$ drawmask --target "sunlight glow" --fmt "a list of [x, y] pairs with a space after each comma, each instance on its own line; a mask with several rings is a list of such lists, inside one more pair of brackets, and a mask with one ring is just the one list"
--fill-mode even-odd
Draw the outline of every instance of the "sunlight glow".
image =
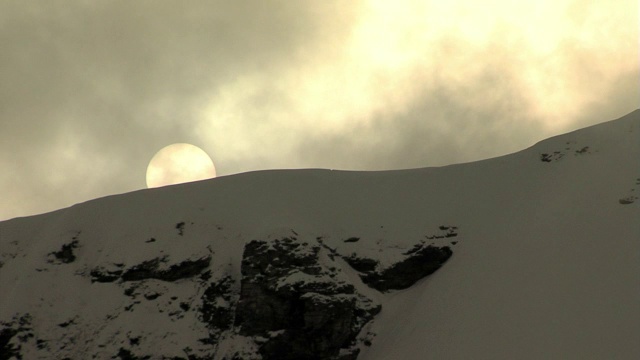
[[146, 175], [147, 187], [152, 188], [181, 183], [202, 180], [212, 178], [216, 176], [216, 171], [213, 163], [209, 156], [201, 149], [193, 145], [184, 143], [176, 143], [163, 148], [153, 157], [148, 166]]
[[[638, 69], [638, 12], [627, 11], [638, 6], [635, 0], [618, 0], [615, 6], [608, 1], [547, 0], [531, 2], [496, 0], [479, 1], [473, 0], [441, 1], [408, 0], [402, 1], [370, 0], [358, 2], [358, 17], [349, 22], [352, 26], [327, 36], [327, 41], [312, 44], [297, 56], [292, 66], [249, 74], [210, 96], [203, 107], [203, 120], [199, 134], [224, 134], [232, 139], [245, 138], [223, 147], [238, 157], [250, 155], [252, 139], [263, 138], [266, 146], [285, 143], [290, 139], [284, 130], [270, 140], [260, 136], [261, 123], [282, 124], [278, 129], [300, 129], [330, 134], [367, 126], [375, 118], [389, 118], [408, 109], [423, 96], [444, 90], [459, 97], [456, 101], [476, 110], [488, 109], [510, 103], [524, 103], [523, 118], [537, 119], [549, 132], [567, 128], [581, 109], [593, 102], [601, 101], [602, 91], [594, 91], [592, 84], [612, 84], [620, 77]], [[276, 100], [266, 103], [255, 103], [264, 93]]]

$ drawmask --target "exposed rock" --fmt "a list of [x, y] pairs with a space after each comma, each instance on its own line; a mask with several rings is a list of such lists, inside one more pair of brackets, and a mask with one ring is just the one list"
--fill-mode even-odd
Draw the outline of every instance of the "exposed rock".
[[575, 151], [576, 154], [583, 154], [588, 152], [589, 150], [589, 146], [586, 146], [580, 149]]
[[378, 265], [378, 261], [369, 258], [359, 257], [354, 253], [351, 256], [343, 258], [349, 265], [357, 271], [362, 272], [370, 272], [374, 271]]
[[102, 267], [98, 267], [90, 270], [91, 282], [100, 282], [102, 283], [113, 282], [119, 279], [123, 272], [123, 270], [119, 269], [113, 270], [109, 270]]
[[71, 319], [71, 320], [58, 324], [58, 326], [64, 328], [70, 325], [71, 325], [75, 324], [74, 319]]
[[560, 160], [565, 154], [559, 151], [555, 151], [552, 153], [544, 153], [540, 154], [540, 160], [543, 162], [551, 162]]
[[623, 198], [619, 199], [619, 203], [625, 205], [631, 204], [634, 203], [637, 198], [638, 197], [631, 196], [630, 196]]
[[166, 261], [166, 257], [164, 258], [157, 258], [143, 262], [128, 269], [123, 273], [121, 277], [123, 281], [133, 281], [149, 279], [155, 278], [159, 278], [160, 272], [158, 269], [161, 261], [164, 262]]
[[157, 258], [140, 263], [125, 270], [117, 269], [110, 270], [103, 267], [96, 267], [89, 272], [93, 282], [113, 282], [119, 279], [123, 281], [137, 281], [149, 279], [156, 279], [164, 281], [174, 281], [197, 276], [210, 266], [211, 256], [207, 256], [193, 260], [185, 260], [165, 268], [161, 268], [161, 263], [167, 263], [166, 257], [162, 258]]
[[23, 359], [22, 352], [21, 354], [22, 345], [35, 337], [31, 325], [31, 317], [28, 313], [21, 316], [16, 316], [9, 322], [0, 322], [0, 359]]
[[[425, 235], [426, 238], [431, 240], [434, 239], [442, 239], [447, 238], [454, 237], [458, 236], [458, 227], [456, 226], [448, 226], [442, 225], [438, 227], [440, 234]], [[414, 248], [418, 248], [422, 246], [421, 244], [417, 244]]]
[[410, 250], [406, 253], [407, 257], [401, 261], [395, 263], [387, 268], [381, 269], [372, 266], [374, 260], [364, 258], [344, 257], [345, 261], [350, 264], [353, 268], [361, 273], [361, 278], [367, 285], [380, 291], [384, 291], [404, 289], [409, 287], [419, 280], [435, 271], [443, 265], [453, 253], [448, 246], [440, 247], [428, 245], [430, 246], [421, 246]]
[[185, 235], [184, 234], [184, 230], [185, 222], [183, 221], [178, 223], [177, 223], [175, 228], [178, 230], [178, 234], [181, 236]]
[[137, 356], [135, 355], [129, 350], [121, 347], [116, 355], [119, 359], [124, 360], [147, 360], [151, 358], [152, 357], [148, 355], [146, 356]]
[[264, 359], [337, 359], [341, 349], [347, 349], [354, 344], [356, 335], [364, 325], [381, 309], [369, 299], [355, 291], [355, 287], [336, 276], [336, 268], [323, 265], [323, 261], [332, 261], [325, 255], [321, 254], [321, 246], [298, 242], [289, 238], [269, 242], [257, 240], [252, 241], [246, 245], [242, 263], [242, 277], [240, 297], [237, 308], [235, 324], [243, 335], [262, 337], [266, 339], [261, 345], [259, 351]]
[[75, 261], [76, 257], [73, 251], [75, 249], [78, 247], [78, 240], [74, 240], [67, 244], [62, 245], [61, 249], [59, 251], [48, 253], [55, 258], [55, 262], [67, 264]]
[[161, 294], [156, 292], [151, 292], [153, 293], [145, 294], [144, 293], [144, 298], [148, 300], [154, 300], [161, 296]]
[[21, 357], [19, 350], [20, 350], [20, 345], [16, 346], [15, 344], [11, 343], [13, 337], [18, 334], [17, 330], [9, 327], [0, 329], [0, 359], [8, 359], [15, 358], [20, 359]]
[[202, 321], [206, 323], [210, 330], [211, 334], [215, 340], [220, 333], [231, 328], [233, 324], [235, 305], [233, 302], [232, 289], [234, 281], [229, 275], [217, 282], [211, 283], [205, 291], [201, 298], [202, 304], [199, 309]]

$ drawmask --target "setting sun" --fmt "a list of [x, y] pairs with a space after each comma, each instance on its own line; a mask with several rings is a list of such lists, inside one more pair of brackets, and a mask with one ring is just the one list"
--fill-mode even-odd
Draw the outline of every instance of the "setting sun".
[[184, 143], [176, 143], [163, 148], [153, 157], [148, 166], [146, 176], [147, 187], [152, 188], [181, 183], [202, 180], [212, 178], [216, 176], [215, 166], [209, 156], [201, 149], [193, 145]]

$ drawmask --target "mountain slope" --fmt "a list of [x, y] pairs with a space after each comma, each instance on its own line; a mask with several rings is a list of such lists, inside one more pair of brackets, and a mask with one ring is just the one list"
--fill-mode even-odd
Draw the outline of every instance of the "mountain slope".
[[[382, 314], [379, 324], [397, 324], [378, 329], [379, 339], [362, 359], [421, 359], [427, 354], [433, 359], [498, 359], [507, 358], [530, 359], [632, 359], [640, 355], [640, 212], [637, 200], [640, 185], [640, 136], [638, 132], [640, 112], [636, 111], [625, 118], [547, 140], [525, 151], [499, 159], [461, 166], [467, 168], [476, 167], [489, 177], [468, 182], [457, 189], [465, 221], [460, 223], [466, 235], [463, 243], [446, 266], [423, 284], [393, 297], [385, 308], [398, 310]], [[551, 162], [536, 162], [537, 158], [560, 151]]]
[[[304, 331], [327, 332], [323, 325], [342, 330], [343, 338], [323, 339], [313, 346], [341, 358], [378, 359], [614, 358], [631, 359], [640, 355], [640, 200], [640, 114], [640, 109], [620, 119], [552, 138], [520, 152], [485, 161], [434, 168], [379, 172], [343, 172], [324, 170], [262, 171], [102, 198], [50, 213], [0, 222], [0, 346], [7, 356], [21, 354], [26, 358], [154, 358], [268, 358], [276, 345], [301, 341], [295, 331], [275, 329], [298, 324], [281, 324], [269, 312], [261, 323], [241, 315], [252, 309], [251, 294], [283, 311], [295, 312], [303, 304]], [[317, 315], [329, 308], [338, 310], [332, 318], [350, 317], [350, 327]], [[327, 343], [347, 343], [337, 356]], [[415, 276], [417, 264], [435, 264]], [[283, 291], [295, 297], [292, 303], [281, 302]], [[405, 288], [442, 265], [436, 274]], [[250, 269], [263, 262], [265, 267], [254, 273]], [[292, 257], [280, 264], [273, 259]], [[416, 254], [431, 254], [417, 261]]]

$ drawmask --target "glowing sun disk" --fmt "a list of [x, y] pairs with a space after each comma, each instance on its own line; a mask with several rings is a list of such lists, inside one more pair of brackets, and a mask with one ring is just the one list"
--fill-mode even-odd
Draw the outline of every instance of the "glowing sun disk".
[[146, 180], [148, 188], [152, 188], [181, 183], [202, 180], [212, 178], [216, 176], [216, 172], [215, 167], [210, 157], [201, 149], [193, 145], [184, 143], [177, 143], [165, 147], [156, 153], [147, 167]]

